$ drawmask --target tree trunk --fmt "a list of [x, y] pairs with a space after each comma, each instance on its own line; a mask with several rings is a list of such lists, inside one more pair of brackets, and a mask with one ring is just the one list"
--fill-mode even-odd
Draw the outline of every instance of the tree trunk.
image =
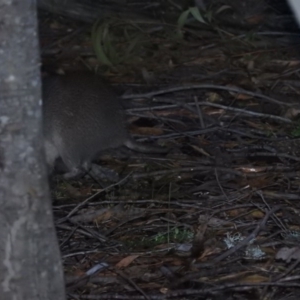
[[1, 24], [0, 29], [0, 172], [0, 299], [31, 300], [65, 300], [64, 283], [60, 255], [53, 222], [51, 205], [47, 181], [41, 127], [40, 82], [36, 16], [36, 1], [24, 0], [0, 1], [1, 8], [0, 13]]
[[300, 1], [298, 0], [288, 0], [288, 2], [291, 8], [298, 23], [299, 26], [300, 24]]

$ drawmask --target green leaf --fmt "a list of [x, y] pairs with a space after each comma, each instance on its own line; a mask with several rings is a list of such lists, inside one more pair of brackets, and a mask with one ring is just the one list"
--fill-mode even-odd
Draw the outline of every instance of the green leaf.
[[199, 7], [193, 7], [189, 8], [189, 10], [192, 15], [195, 19], [201, 23], [207, 24], [203, 18], [198, 8]]
[[92, 37], [93, 47], [97, 57], [97, 59], [105, 65], [111, 66], [112, 64], [105, 53], [105, 51], [103, 48], [105, 41], [103, 41], [103, 37], [105, 36], [105, 32], [107, 35], [108, 30], [107, 25], [99, 25], [100, 21], [97, 21], [94, 25], [92, 29]]
[[184, 24], [185, 25], [188, 15], [190, 14], [190, 10], [189, 9], [185, 11], [179, 16], [179, 17], [177, 22], [178, 26], [179, 29], [183, 28]]

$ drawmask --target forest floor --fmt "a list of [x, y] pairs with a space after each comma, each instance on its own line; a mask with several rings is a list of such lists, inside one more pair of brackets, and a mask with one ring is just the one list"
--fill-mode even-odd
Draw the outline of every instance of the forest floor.
[[[84, 24], [44, 13], [40, 15], [40, 38], [44, 69], [72, 70], [80, 68], [97, 72], [110, 81], [124, 98], [130, 131], [136, 140], [145, 143], [158, 144], [170, 150], [164, 155], [136, 153], [125, 148], [108, 151], [99, 156], [98, 164], [115, 171], [119, 175], [116, 181], [99, 181], [88, 176], [78, 181], [63, 181], [58, 177], [52, 190], [54, 216], [64, 265], [68, 299], [297, 299], [300, 292], [300, 169], [300, 124], [298, 120], [300, 84], [300, 33], [295, 25], [280, 30], [268, 27], [263, 21], [266, 15], [260, 13], [249, 19], [241, 17], [241, 23], [228, 24], [233, 12], [224, 7], [218, 11], [210, 11], [214, 18], [185, 23], [169, 24], [108, 19], [95, 26]], [[294, 22], [290, 14], [287, 20]]]

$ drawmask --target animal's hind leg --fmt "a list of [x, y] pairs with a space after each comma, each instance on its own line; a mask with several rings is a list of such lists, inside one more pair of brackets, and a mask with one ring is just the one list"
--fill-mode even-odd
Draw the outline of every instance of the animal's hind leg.
[[89, 171], [89, 164], [85, 163], [83, 165], [79, 158], [75, 159], [71, 159], [69, 154], [64, 153], [61, 157], [64, 163], [67, 167], [69, 171], [62, 176], [66, 179], [77, 179], [82, 177], [86, 174], [85, 173]]
[[90, 174], [98, 180], [107, 180], [112, 182], [116, 182], [119, 181], [119, 177], [118, 173], [113, 170], [99, 165], [93, 164], [91, 164], [90, 173]]
[[69, 172], [64, 174], [63, 177], [66, 179], [78, 179], [84, 176], [85, 172], [86, 171], [81, 168], [78, 167], [74, 168]]

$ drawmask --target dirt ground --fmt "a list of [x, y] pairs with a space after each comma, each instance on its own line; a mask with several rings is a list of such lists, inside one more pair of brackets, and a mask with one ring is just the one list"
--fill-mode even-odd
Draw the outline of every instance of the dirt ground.
[[189, 13], [189, 23], [182, 14], [178, 24], [165, 24], [160, 21], [144, 22], [137, 20], [126, 21], [114, 18], [103, 20], [94, 26], [43, 13], [39, 16], [42, 60], [45, 71], [82, 69], [96, 71], [112, 84], [123, 99], [127, 114], [130, 131], [136, 140], [169, 148], [168, 154], [162, 155], [137, 153], [125, 148], [108, 151], [99, 156], [98, 164], [113, 171], [115, 180], [99, 179], [89, 176], [77, 181], [62, 181], [59, 176], [54, 178], [52, 189], [54, 215], [65, 270], [68, 299], [297, 299], [300, 294], [300, 179], [299, 175], [300, 147], [299, 99], [300, 33], [290, 14], [269, 10], [247, 16], [224, 5], [217, 8], [212, 8], [201, 14], [202, 20]]

